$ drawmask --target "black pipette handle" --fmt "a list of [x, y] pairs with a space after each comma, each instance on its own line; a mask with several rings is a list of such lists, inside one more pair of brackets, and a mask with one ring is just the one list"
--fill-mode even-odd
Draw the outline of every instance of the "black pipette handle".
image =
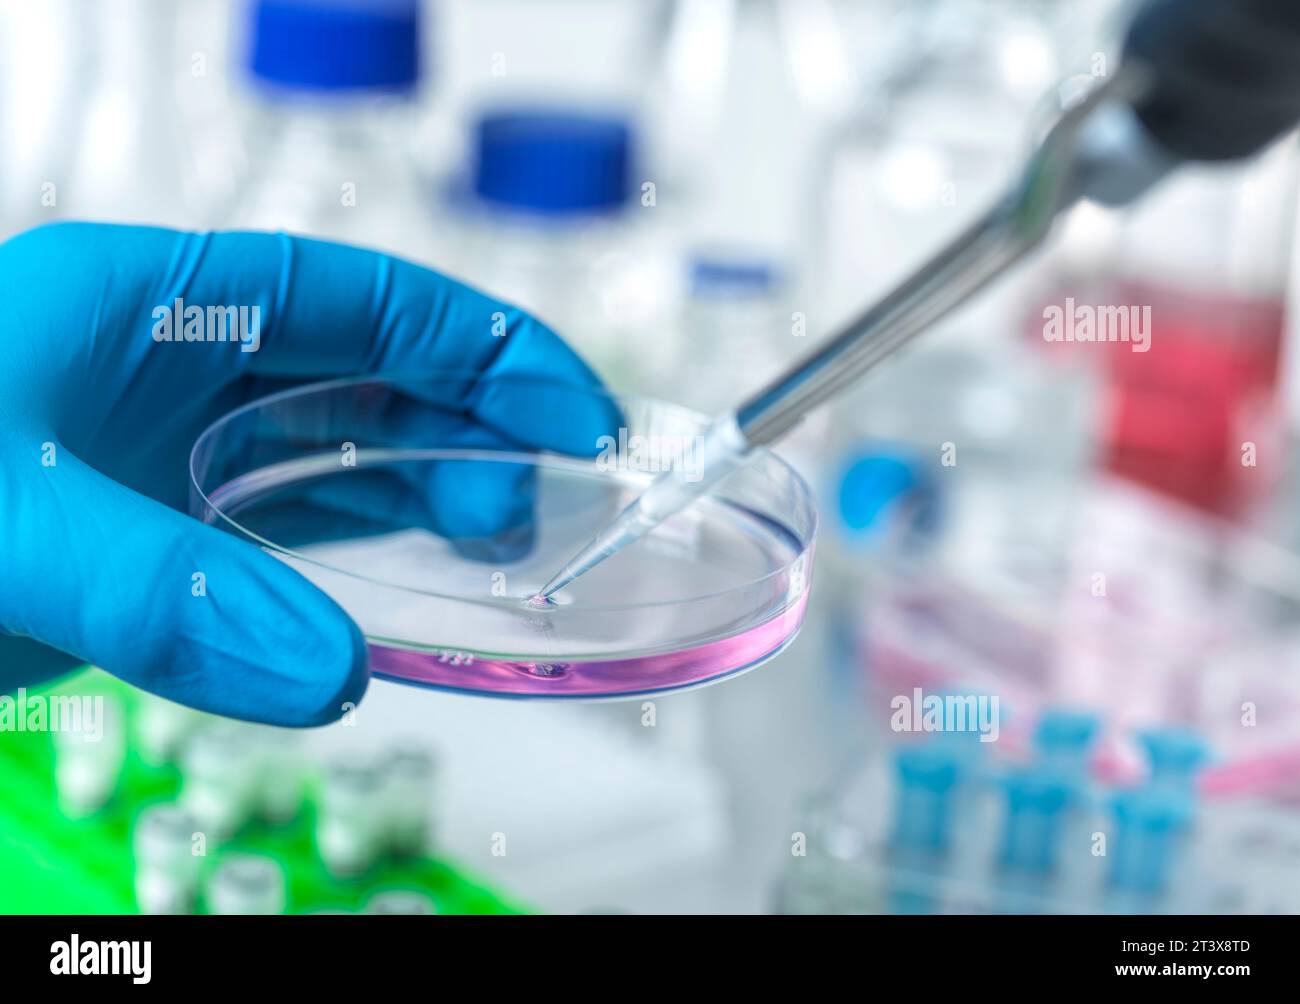
[[1137, 15], [1126, 37], [1124, 58], [1145, 64], [1150, 70], [1149, 90], [1136, 105], [1137, 113], [1151, 135], [1170, 153], [1185, 160], [1210, 161], [1234, 160], [1256, 153], [1300, 122], [1300, 0], [1149, 0]]

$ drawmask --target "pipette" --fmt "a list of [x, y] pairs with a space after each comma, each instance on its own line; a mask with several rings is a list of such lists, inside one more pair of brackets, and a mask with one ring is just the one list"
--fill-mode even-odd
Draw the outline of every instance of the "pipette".
[[[1215, 0], [1152, 0], [1134, 22], [1127, 39], [1125, 64], [1115, 76], [1091, 89], [1065, 111], [1033, 152], [1020, 176], [1005, 197], [886, 296], [856, 316], [812, 352], [706, 428], [700, 461], [689, 474], [679, 466], [661, 475], [560, 570], [530, 601], [537, 606], [550, 605], [554, 593], [635, 541], [715, 487], [757, 450], [792, 430], [806, 414], [857, 382], [864, 374], [1006, 273], [1047, 238], [1056, 219], [1085, 197], [1115, 207], [1137, 199], [1185, 159], [1226, 159], [1256, 152], [1300, 120], [1300, 71], [1294, 43], [1300, 40], [1300, 21], [1290, 0], [1261, 2], [1247, 15]], [[1240, 49], [1269, 49], [1261, 64], [1276, 75], [1258, 84], [1263, 112], [1248, 114], [1241, 109]], [[1276, 35], [1292, 30], [1291, 46], [1279, 53]], [[1207, 46], [1222, 58], [1206, 58]]]

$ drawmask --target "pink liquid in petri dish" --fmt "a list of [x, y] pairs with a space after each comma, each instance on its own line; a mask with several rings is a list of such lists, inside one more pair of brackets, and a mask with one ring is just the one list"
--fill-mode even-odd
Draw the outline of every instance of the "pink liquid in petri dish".
[[806, 592], [796, 604], [769, 620], [732, 637], [671, 652], [611, 660], [577, 659], [566, 662], [516, 662], [475, 658], [463, 653], [429, 653], [370, 644], [372, 670], [376, 676], [439, 689], [525, 697], [630, 697], [700, 685], [737, 675], [775, 656], [793, 640], [802, 621], [807, 600]]

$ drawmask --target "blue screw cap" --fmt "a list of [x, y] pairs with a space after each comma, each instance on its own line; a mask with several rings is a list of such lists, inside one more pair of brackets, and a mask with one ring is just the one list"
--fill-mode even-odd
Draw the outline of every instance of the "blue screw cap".
[[257, 0], [252, 6], [252, 48], [249, 67], [255, 78], [282, 88], [310, 91], [339, 92], [353, 90], [402, 92], [412, 90], [420, 80], [421, 17], [419, 0]]
[[474, 193], [484, 201], [514, 210], [555, 215], [591, 214], [611, 211], [624, 205], [632, 195], [633, 133], [630, 124], [619, 117], [539, 109], [511, 109], [489, 112], [477, 124], [472, 184]]

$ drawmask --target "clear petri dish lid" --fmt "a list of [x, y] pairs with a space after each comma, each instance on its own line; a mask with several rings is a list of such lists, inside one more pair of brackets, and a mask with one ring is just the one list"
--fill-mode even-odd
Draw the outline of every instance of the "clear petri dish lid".
[[462, 692], [529, 698], [614, 698], [658, 693], [717, 680], [755, 667], [790, 643], [801, 623], [809, 589], [817, 516], [810, 490], [784, 461], [764, 451], [707, 497], [561, 591], [552, 607], [539, 608], [528, 602], [553, 573], [665, 468], [697, 464], [706, 418], [673, 405], [537, 377], [437, 372], [372, 376], [304, 386], [253, 402], [221, 418], [202, 433], [191, 452], [191, 514], [259, 545], [320, 587], [353, 617], [368, 639], [373, 674], [407, 683]]

